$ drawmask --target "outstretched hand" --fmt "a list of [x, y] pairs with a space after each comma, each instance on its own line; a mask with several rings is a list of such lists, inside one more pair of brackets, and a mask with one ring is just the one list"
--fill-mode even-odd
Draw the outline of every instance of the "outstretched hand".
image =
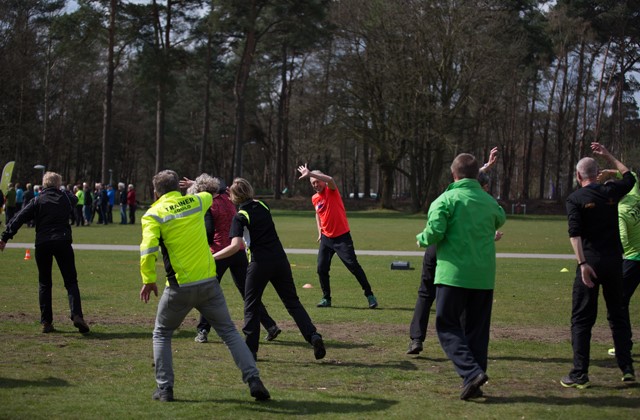
[[0, 251], [4, 251], [4, 250], [6, 246], [6, 242], [5, 242], [1, 240], [0, 241]]
[[184, 189], [188, 188], [192, 185], [193, 185], [195, 181], [191, 180], [186, 177], [183, 177], [183, 179], [179, 181], [179, 185], [180, 189]]
[[300, 172], [301, 176], [300, 175], [299, 179], [303, 179], [309, 177], [309, 176], [311, 172], [308, 168], [307, 165], [307, 163], [303, 164], [305, 165], [301, 165], [296, 169]]

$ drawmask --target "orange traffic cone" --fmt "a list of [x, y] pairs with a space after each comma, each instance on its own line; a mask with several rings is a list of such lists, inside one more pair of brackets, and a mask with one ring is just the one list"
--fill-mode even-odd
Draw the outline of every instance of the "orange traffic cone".
[[30, 260], [31, 258], [31, 254], [29, 249], [26, 249], [24, 260]]

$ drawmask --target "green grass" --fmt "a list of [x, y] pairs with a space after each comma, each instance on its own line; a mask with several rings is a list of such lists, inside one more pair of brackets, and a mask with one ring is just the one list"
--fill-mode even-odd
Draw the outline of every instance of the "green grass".
[[[383, 211], [349, 211], [349, 221], [355, 245], [357, 250], [385, 250], [418, 251], [415, 236], [425, 228], [426, 216], [418, 214], [409, 215], [397, 212]], [[561, 216], [508, 216], [507, 222], [500, 230], [504, 232], [504, 237], [497, 244], [497, 252], [540, 253], [553, 253], [568, 254], [572, 253], [568, 237], [566, 218]], [[273, 210], [273, 215], [280, 238], [285, 248], [317, 248], [317, 232], [314, 211]], [[95, 225], [73, 229], [73, 237], [75, 243], [119, 244], [138, 245], [141, 237], [139, 220], [142, 213], [138, 212], [137, 225]], [[33, 242], [34, 229], [22, 228], [13, 242]], [[119, 215], [115, 215], [115, 220], [119, 222]]]
[[[574, 263], [569, 260], [499, 259], [488, 372], [491, 380], [484, 388], [487, 398], [478, 402], [463, 402], [458, 399], [460, 381], [436, 340], [432, 315], [424, 351], [418, 358], [405, 355], [408, 339], [408, 329], [419, 283], [421, 257], [406, 258], [416, 270], [393, 271], [388, 268], [394, 257], [359, 257], [381, 305], [378, 310], [366, 310], [366, 301], [356, 281], [336, 259], [332, 268], [333, 308], [315, 308], [320, 295], [313, 255], [289, 255], [299, 296], [327, 343], [327, 358], [315, 362], [311, 348], [303, 339], [270, 286], [263, 301], [284, 331], [274, 343], [261, 342], [258, 367], [274, 399], [269, 403], [253, 402], [225, 346], [212, 333], [209, 344], [194, 343], [197, 313], [191, 312], [174, 338], [175, 389], [176, 403], [162, 404], [151, 401], [154, 382], [151, 335], [157, 302], [155, 297], [147, 305], [139, 301], [138, 255], [134, 252], [76, 251], [76, 260], [85, 314], [93, 332], [85, 337], [78, 334], [68, 319], [68, 306], [60, 274], [54, 270], [54, 323], [58, 331], [48, 335], [39, 334], [36, 262], [23, 260], [24, 249], [7, 249], [0, 256], [0, 408], [0, 418], [281, 418], [300, 415], [310, 418], [576, 418], [637, 418], [640, 405], [640, 387], [623, 385], [614, 360], [605, 353], [612, 344], [602, 303], [592, 343], [591, 389], [580, 391], [560, 387], [559, 380], [571, 367], [569, 322]], [[379, 217], [363, 212], [349, 215], [357, 249], [414, 249], [414, 235], [424, 227], [424, 217], [384, 214]], [[499, 252], [570, 252], [564, 218], [509, 218]], [[313, 213], [274, 212], [279, 232], [286, 247], [316, 248]], [[141, 227], [113, 225], [74, 229], [74, 240], [79, 243], [113, 243], [138, 244]], [[228, 274], [221, 282], [234, 320], [241, 325], [242, 302]], [[631, 306], [636, 338], [640, 333], [640, 304], [636, 295]], [[30, 242], [33, 230], [24, 228], [14, 241]], [[301, 288], [309, 282], [313, 289]]]

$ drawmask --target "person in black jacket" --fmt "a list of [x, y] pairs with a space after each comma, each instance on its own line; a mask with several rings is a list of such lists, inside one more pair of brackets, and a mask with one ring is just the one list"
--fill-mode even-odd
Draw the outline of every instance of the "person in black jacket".
[[78, 198], [67, 191], [61, 191], [62, 178], [59, 174], [52, 172], [46, 172], [43, 177], [43, 189], [37, 198], [33, 199], [17, 214], [8, 222], [0, 240], [0, 251], [4, 250], [7, 241], [13, 238], [23, 224], [31, 219], [35, 220], [36, 235], [35, 240], [35, 257], [39, 273], [39, 299], [41, 314], [42, 333], [54, 332], [52, 308], [52, 265], [54, 256], [59, 267], [67, 290], [72, 323], [83, 335], [91, 330], [84, 319], [82, 310], [80, 292], [78, 286], [69, 216], [73, 212]]
[[622, 179], [604, 184], [597, 184], [598, 168], [597, 162], [591, 157], [582, 158], [576, 165], [576, 178], [580, 187], [568, 196], [566, 203], [570, 241], [576, 258], [577, 267], [572, 293], [571, 329], [573, 354], [573, 367], [569, 374], [560, 380], [562, 386], [583, 389], [591, 386], [588, 375], [590, 361], [590, 345], [592, 330], [597, 318], [599, 289], [602, 288], [607, 310], [607, 317], [615, 346], [617, 363], [623, 374], [622, 381], [627, 382], [635, 381], [631, 349], [632, 345], [628, 309], [623, 303], [622, 264], [623, 249], [620, 238], [618, 219], [618, 202], [634, 187], [635, 179], [627, 167], [613, 156], [601, 143], [594, 142], [590, 144], [594, 155], [603, 157], [622, 174]]

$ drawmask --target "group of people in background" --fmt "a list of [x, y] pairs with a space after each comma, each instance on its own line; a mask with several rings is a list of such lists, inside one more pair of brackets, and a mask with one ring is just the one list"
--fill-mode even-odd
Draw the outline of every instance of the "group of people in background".
[[[60, 188], [71, 192], [77, 197], [78, 201], [69, 217], [70, 223], [76, 226], [89, 226], [96, 220], [97, 224], [108, 224], [113, 223], [113, 209], [116, 203], [116, 196], [120, 207], [120, 224], [135, 224], [135, 215], [138, 205], [134, 184], [125, 185], [122, 181], [118, 185], [118, 192], [109, 184], [96, 183], [92, 189], [88, 183], [84, 183], [75, 185], [61, 185]], [[21, 183], [9, 183], [6, 193], [0, 190], [0, 212], [5, 211], [5, 225], [24, 207], [32, 200], [40, 194], [41, 186], [27, 183], [23, 190]], [[34, 227], [33, 219], [26, 222], [28, 227]]]
[[136, 192], [133, 184], [129, 184], [126, 190], [123, 182], [118, 183], [118, 192], [109, 184], [96, 183], [92, 189], [87, 182], [73, 186], [73, 192], [78, 199], [74, 213], [75, 226], [90, 226], [97, 217], [96, 223], [105, 225], [113, 223], [113, 211], [116, 201], [116, 195], [120, 208], [120, 224], [134, 224], [137, 205]]
[[[41, 189], [41, 185], [32, 185], [31, 183], [27, 183], [24, 190], [19, 182], [15, 184], [9, 183], [6, 193], [0, 190], [0, 215], [4, 210], [5, 214], [5, 224], [19, 211], [35, 197], [39, 195]], [[33, 226], [32, 221], [29, 221], [29, 227]]]

